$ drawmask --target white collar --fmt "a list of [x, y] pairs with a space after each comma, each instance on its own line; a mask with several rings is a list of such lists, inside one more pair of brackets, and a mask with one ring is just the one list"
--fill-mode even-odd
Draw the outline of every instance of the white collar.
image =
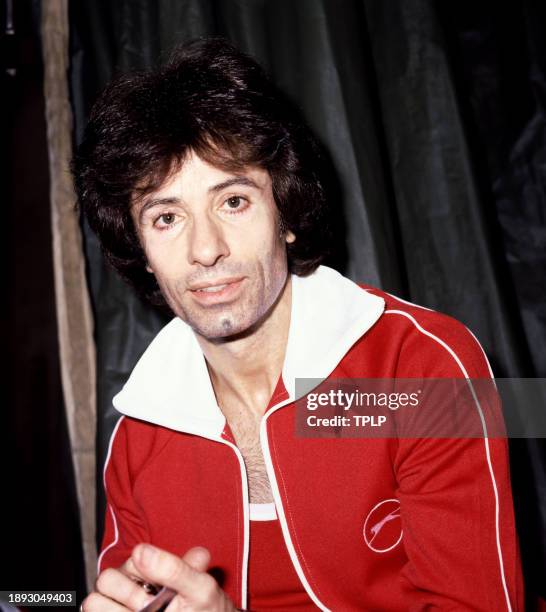
[[[203, 353], [191, 328], [179, 318], [174, 318], [157, 335], [137, 363], [124, 387], [113, 399], [115, 409], [126, 415], [173, 429], [216, 439], [220, 437], [225, 425], [225, 418], [217, 404]], [[282, 375], [284, 384], [291, 398], [295, 399], [295, 378], [326, 379], [351, 347], [380, 317], [384, 309], [384, 300], [364, 290], [331, 268], [320, 266], [314, 273], [306, 277], [292, 276], [292, 303], [290, 327]]]

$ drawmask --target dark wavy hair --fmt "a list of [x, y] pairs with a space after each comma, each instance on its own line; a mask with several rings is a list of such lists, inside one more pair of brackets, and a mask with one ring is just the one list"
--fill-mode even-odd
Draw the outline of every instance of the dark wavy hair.
[[99, 239], [105, 256], [118, 272], [154, 305], [166, 306], [153, 275], [145, 271], [146, 260], [130, 214], [132, 200], [158, 188], [191, 150], [213, 165], [233, 171], [250, 165], [266, 169], [271, 176], [273, 194], [280, 213], [281, 229], [293, 231], [297, 241], [286, 246], [289, 270], [301, 276], [311, 273], [330, 252], [332, 236], [328, 201], [320, 174], [324, 159], [320, 148], [297, 110], [273, 84], [258, 64], [223, 39], [211, 38], [194, 41], [176, 48], [168, 62], [159, 68], [148, 72], [122, 76], [107, 86], [94, 106], [82, 142], [72, 160], [72, 168], [79, 205]]

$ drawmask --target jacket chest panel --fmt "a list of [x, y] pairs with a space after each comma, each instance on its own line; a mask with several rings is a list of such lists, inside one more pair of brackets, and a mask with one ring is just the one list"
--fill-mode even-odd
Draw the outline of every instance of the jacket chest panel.
[[176, 434], [159, 454], [148, 461], [136, 477], [134, 485], [134, 497], [141, 510], [141, 517], [146, 521], [150, 536], [150, 542], [181, 556], [191, 547], [199, 545], [207, 547], [210, 551], [217, 573], [221, 578], [223, 588], [237, 601], [239, 584], [243, 542], [244, 522], [242, 499], [242, 483], [238, 459], [232, 449], [224, 444], [184, 434]]
[[389, 610], [403, 609], [403, 602], [397, 601], [399, 591], [383, 581], [385, 577], [402, 568], [407, 561], [402, 542], [402, 521], [395, 477], [392, 468], [392, 456], [396, 442], [388, 440], [345, 439], [341, 440], [289, 438], [289, 433], [293, 428], [293, 406], [270, 416], [268, 436], [277, 481], [283, 501], [286, 520], [307, 579], [325, 605], [335, 609], [335, 601], [355, 602], [346, 609], [362, 609], [364, 601], [368, 610], [385, 604], [385, 593], [392, 593]]

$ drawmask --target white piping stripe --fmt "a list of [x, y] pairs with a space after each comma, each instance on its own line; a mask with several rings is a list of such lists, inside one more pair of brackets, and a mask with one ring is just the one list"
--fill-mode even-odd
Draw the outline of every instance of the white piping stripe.
[[[97, 572], [100, 573], [100, 568], [103, 556], [108, 550], [117, 544], [119, 536], [117, 521], [113, 510], [110, 504], [107, 505], [110, 511], [114, 527], [114, 540], [108, 546], [104, 548], [99, 557], [97, 563]], [[106, 471], [111, 455], [114, 438], [122, 421], [126, 417], [121, 416], [118, 420], [111, 435], [105, 464], [103, 470], [103, 483], [105, 494], [107, 489], [106, 484]]]
[[242, 482], [243, 504], [244, 535], [243, 548], [242, 574], [241, 579], [241, 608], [246, 610], [247, 604], [248, 561], [249, 555], [249, 509], [248, 484], [246, 468], [243, 457], [237, 446], [227, 440], [215, 438], [214, 440], [227, 445], [232, 448], [238, 458], [241, 472]]
[[485, 352], [483, 348], [476, 337], [473, 333], [469, 328], [466, 328], [467, 330], [472, 336], [480, 348], [481, 351], [488, 368], [489, 373], [495, 385], [496, 388], [497, 386], [494, 379], [494, 375], [488, 359]]
[[312, 589], [304, 574], [298, 558], [290, 535], [277, 481], [274, 471], [269, 446], [266, 427], [267, 419], [273, 412], [294, 401], [294, 398], [288, 398], [279, 404], [270, 408], [262, 418], [260, 429], [260, 439], [265, 462], [274, 498], [278, 516], [283, 534], [286, 546], [295, 569], [302, 584], [315, 605], [324, 612], [331, 612], [318, 598]]
[[[494, 375], [491, 366], [484, 350], [477, 338], [474, 334], [469, 328], [465, 326], [466, 329], [471, 335], [476, 342], [479, 347], [481, 351], [488, 369], [490, 376], [493, 380], [493, 383], [497, 389], [496, 383], [494, 379]], [[435, 312], [434, 310], [412, 302], [403, 299], [387, 292], [385, 292], [386, 294], [400, 302], [410, 306], [431, 312]]]
[[[485, 422], [482, 410], [467, 372], [459, 358], [450, 346], [442, 340], [430, 332], [421, 327], [414, 317], [405, 312], [396, 310], [385, 310], [383, 314], [398, 314], [404, 316], [412, 321], [415, 326], [424, 334], [436, 341], [448, 351], [457, 363], [466, 378], [482, 422], [484, 433], [484, 441], [486, 457], [493, 488], [495, 500], [495, 519], [496, 541], [502, 583], [508, 611], [512, 612], [512, 610], [505, 577], [503, 557], [500, 542], [499, 513], [500, 512], [497, 486], [491, 461], [488, 436]], [[491, 369], [488, 363], [490, 373]]]
[[[476, 342], [479, 347], [481, 351], [488, 369], [490, 376], [493, 380], [492, 381], [496, 389], [497, 387], [495, 380], [493, 372], [488, 359], [484, 350], [477, 338], [469, 328], [465, 326], [466, 330], [469, 332]], [[424, 310], [431, 312], [435, 312], [434, 310], [406, 300], [392, 294], [385, 292], [389, 296], [407, 305]]]

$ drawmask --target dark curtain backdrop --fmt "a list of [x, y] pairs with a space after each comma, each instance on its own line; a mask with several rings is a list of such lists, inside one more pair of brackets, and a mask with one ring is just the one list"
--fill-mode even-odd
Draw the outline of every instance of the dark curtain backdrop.
[[[337, 201], [344, 230], [337, 267], [353, 279], [368, 282], [417, 303], [445, 312], [464, 322], [482, 342], [497, 376], [546, 376], [546, 249], [545, 4], [539, 0], [507, 3], [435, 2], [431, 0], [167, 0], [133, 1], [79, 0], [71, 2], [71, 85], [78, 141], [95, 96], [112, 76], [128, 70], [153, 66], [176, 44], [201, 36], [223, 35], [261, 62], [279, 86], [295, 101], [330, 154]], [[96, 240], [86, 228], [86, 247], [96, 323], [99, 413], [98, 459], [101, 466], [115, 417], [111, 400], [164, 319], [132, 294], [103, 263]], [[514, 489], [528, 588], [546, 598], [546, 455], [544, 441], [517, 441], [512, 447]], [[99, 516], [104, 512], [99, 484]]]
[[0, 510], [1, 514], [0, 590], [76, 590], [79, 604], [85, 591], [85, 579], [76, 494], [61, 382], [55, 304], [49, 195], [49, 177], [43, 85], [43, 67], [40, 43], [40, 3], [29, 0], [12, 3], [11, 28], [7, 28], [6, 2], [0, 11], [0, 86], [2, 104], [1, 125], [1, 173], [3, 221], [2, 226], [2, 260], [5, 273], [2, 301], [5, 345], [2, 354], [3, 400], [1, 408]]

